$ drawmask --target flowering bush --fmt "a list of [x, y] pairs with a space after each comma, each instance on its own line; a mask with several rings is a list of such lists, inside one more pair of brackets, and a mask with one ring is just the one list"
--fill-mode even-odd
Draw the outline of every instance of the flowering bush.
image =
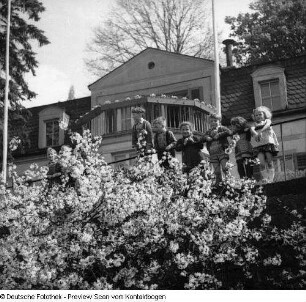
[[[254, 181], [227, 178], [219, 190], [212, 189], [213, 176], [208, 163], [204, 161], [188, 175], [181, 173], [181, 166], [175, 159], [166, 170], [148, 156], [139, 158], [135, 166], [128, 169], [114, 170], [106, 164], [99, 152], [101, 138], [92, 138], [89, 132], [84, 132], [83, 136], [76, 134], [72, 135], [73, 148], [65, 147], [57, 158], [63, 170], [60, 181], [50, 183], [47, 177], [48, 168], [34, 165], [22, 176], [18, 176], [12, 166], [11, 173], [14, 185], [10, 191], [2, 185], [0, 189], [0, 288], [5, 289], [208, 289], [271, 288], [300, 288], [304, 286], [305, 262], [304, 227], [300, 222], [301, 218], [296, 212], [294, 222], [288, 229], [280, 229], [272, 225], [273, 220], [265, 211], [266, 199], [260, 187], [255, 187]], [[29, 179], [42, 178], [40, 182], [29, 183]]]

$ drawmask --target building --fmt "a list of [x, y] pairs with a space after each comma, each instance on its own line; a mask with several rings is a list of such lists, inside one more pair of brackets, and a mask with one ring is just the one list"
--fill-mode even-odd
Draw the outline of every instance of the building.
[[[185, 120], [193, 121], [198, 134], [205, 132], [208, 126], [208, 117], [210, 113], [215, 112], [214, 91], [213, 61], [168, 52], [152, 48], [148, 48], [111, 72], [89, 85], [91, 97], [44, 106], [32, 108], [33, 116], [29, 124], [31, 136], [32, 147], [24, 151], [23, 157], [18, 158], [21, 164], [27, 158], [26, 162], [41, 159], [48, 145], [57, 146], [63, 144], [63, 134], [57, 133], [54, 127], [58, 120], [69, 117], [73, 125], [77, 128], [90, 128], [93, 135], [103, 135], [103, 144], [102, 151], [108, 163], [126, 159], [125, 163], [129, 165], [129, 159], [135, 154], [131, 144], [131, 130], [133, 122], [131, 118], [131, 107], [140, 105], [146, 108], [146, 118], [150, 121], [161, 115], [166, 117], [168, 127], [179, 137], [178, 124]], [[265, 105], [271, 108], [273, 112], [273, 117], [272, 121], [280, 143], [280, 153], [275, 162], [277, 171], [296, 171], [306, 169], [306, 55], [280, 61], [237, 68], [233, 66], [230, 52], [231, 48], [227, 47], [228, 51], [227, 58], [228, 66], [220, 69], [221, 85], [221, 96], [223, 123], [227, 124], [232, 116], [242, 116], [250, 120], [253, 109], [260, 105]], [[58, 139], [53, 141], [51, 133], [57, 134]]]
[[275, 161], [276, 172], [282, 172], [285, 170], [290, 174], [295, 174], [297, 171], [306, 169], [306, 55], [296, 57], [267, 63], [248, 66], [240, 68], [235, 68], [232, 66], [222, 69], [221, 76], [222, 113], [228, 121], [233, 116], [239, 115], [249, 119], [253, 109], [261, 105], [265, 105], [271, 109], [273, 114], [272, 121], [274, 130], [278, 138], [280, 151], [278, 156]]
[[[61, 145], [69, 143], [69, 138], [63, 129], [59, 127], [60, 120], [72, 125], [74, 130], [79, 131], [82, 129], [74, 126], [76, 120], [90, 110], [90, 97], [86, 97], [67, 101], [55, 103], [48, 105], [33, 107], [28, 109], [30, 116], [26, 123], [21, 122], [13, 129], [9, 129], [10, 133], [10, 137], [23, 132], [23, 145], [20, 147], [13, 153], [14, 161], [17, 167], [17, 172], [22, 172], [28, 168], [32, 163], [36, 163], [39, 165], [47, 165], [47, 160], [46, 151], [49, 146], [53, 147], [57, 150], [59, 150]], [[22, 128], [22, 131], [17, 131]]]
[[103, 153], [107, 162], [131, 158], [135, 154], [131, 142], [131, 134], [133, 122], [131, 118], [131, 107], [142, 105], [146, 110], [146, 119], [150, 121], [159, 116], [165, 116], [167, 120], [167, 127], [173, 131], [175, 135], [179, 135], [179, 124], [183, 121], [190, 121], [194, 123], [196, 131], [203, 133], [208, 129], [208, 115], [214, 111], [214, 100], [213, 61], [168, 52], [151, 48], [147, 48], [127, 62], [89, 86], [91, 93], [91, 105], [93, 110], [81, 119], [78, 123], [85, 124], [91, 128], [93, 135], [103, 135]]

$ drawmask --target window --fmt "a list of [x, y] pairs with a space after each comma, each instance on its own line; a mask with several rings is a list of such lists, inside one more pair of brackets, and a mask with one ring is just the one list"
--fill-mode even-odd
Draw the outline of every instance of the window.
[[172, 96], [176, 96], [180, 98], [184, 97], [188, 97], [188, 90], [186, 89], [187, 90], [176, 91], [168, 93], [166, 94]]
[[255, 72], [252, 73], [255, 102], [256, 107], [263, 105], [269, 107], [273, 111], [285, 109], [287, 105], [287, 99], [286, 78], [284, 73], [284, 69], [278, 66], [272, 65], [269, 65], [258, 68]]
[[116, 131], [115, 126], [115, 110], [113, 109], [108, 109], [110, 110], [106, 110], [105, 115], [105, 132], [106, 134], [115, 132]]
[[194, 124], [195, 130], [196, 130], [200, 132], [204, 133], [208, 130], [209, 126], [208, 119], [208, 115], [205, 113], [201, 111], [197, 110], [195, 110], [193, 116], [194, 114]]
[[153, 112], [152, 110], [153, 114], [153, 120], [158, 117], [161, 116], [161, 105], [159, 104], [153, 104], [152, 106], [153, 108]]
[[280, 91], [279, 86], [279, 81], [277, 78], [276, 80], [272, 80], [267, 82], [262, 82], [260, 83], [261, 95], [262, 105], [263, 105], [269, 108], [273, 111], [281, 109]]
[[297, 155], [297, 169], [300, 170], [305, 170], [306, 168], [306, 153], [300, 153], [298, 154]]
[[63, 121], [68, 124], [69, 120], [69, 116], [65, 113], [64, 109], [55, 106], [51, 106], [39, 112], [39, 129], [38, 146], [41, 150], [41, 148], [45, 148], [49, 146], [58, 146], [64, 144], [65, 131], [59, 127], [59, 121]]
[[197, 88], [195, 89], [191, 89], [190, 95], [191, 93], [191, 98], [192, 100], [197, 99], [201, 99], [200, 90], [201, 89]]
[[[291, 173], [292, 172], [304, 171], [306, 168], [306, 153], [296, 153], [292, 152], [294, 153], [286, 154], [285, 157], [284, 157], [281, 155], [273, 159], [274, 163], [275, 171], [278, 172], [283, 172], [285, 168], [287, 172]], [[285, 165], [284, 163], [284, 159], [285, 158]]]
[[59, 120], [55, 119], [56, 120], [51, 120], [45, 121], [46, 127], [46, 145], [47, 147], [52, 146], [58, 146], [59, 144]]
[[189, 111], [190, 113], [190, 108], [186, 106], [182, 106], [181, 109], [181, 121], [188, 121], [190, 120], [190, 116]]
[[149, 62], [148, 64], [148, 68], [151, 69], [153, 69], [155, 67], [155, 63], [153, 62]]
[[189, 88], [189, 89], [177, 91], [171, 92], [166, 94], [172, 96], [170, 95], [176, 96], [180, 98], [186, 97], [192, 100], [195, 99], [201, 99], [202, 97], [201, 92], [201, 88]]
[[167, 106], [167, 126], [173, 128], [179, 128], [180, 121], [179, 116], [180, 107], [178, 106]]
[[132, 107], [123, 107], [125, 108], [121, 108], [121, 130], [127, 130], [131, 129], [132, 125], [131, 108]]

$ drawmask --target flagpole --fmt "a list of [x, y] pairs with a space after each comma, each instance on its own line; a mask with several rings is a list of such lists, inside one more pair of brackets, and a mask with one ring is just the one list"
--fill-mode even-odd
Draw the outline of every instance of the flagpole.
[[215, 17], [215, 9], [214, 0], [212, 0], [212, 13], [213, 27], [214, 47], [214, 59], [215, 57], [214, 64], [214, 77], [215, 83], [214, 87], [215, 97], [215, 102], [216, 110], [218, 115], [221, 115], [221, 107], [220, 88], [220, 84], [219, 65], [219, 61], [218, 46], [217, 29]]
[[8, 138], [8, 105], [9, 83], [9, 48], [10, 28], [11, 6], [11, 0], [8, 0], [8, 5], [7, 22], [6, 43], [6, 61], [5, 65], [6, 71], [5, 94], [4, 105], [4, 110], [3, 131], [3, 157], [2, 170], [3, 182], [6, 183], [7, 173], [7, 160]]

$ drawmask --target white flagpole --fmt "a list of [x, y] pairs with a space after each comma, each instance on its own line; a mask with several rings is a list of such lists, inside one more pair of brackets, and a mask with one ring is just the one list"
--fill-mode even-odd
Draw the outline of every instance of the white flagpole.
[[219, 67], [219, 63], [218, 44], [217, 29], [215, 17], [215, 11], [214, 0], [212, 0], [212, 14], [213, 26], [214, 46], [214, 58], [215, 56], [214, 65], [214, 73], [215, 85], [214, 89], [215, 93], [215, 102], [216, 110], [218, 115], [221, 115], [221, 107], [220, 88], [220, 82]]
[[5, 66], [6, 70], [5, 94], [4, 105], [4, 110], [3, 131], [3, 157], [2, 170], [3, 182], [6, 183], [7, 173], [7, 159], [8, 137], [8, 105], [9, 83], [9, 46], [10, 28], [11, 6], [11, 0], [8, 0], [8, 7], [7, 22], [6, 43], [6, 62]]

